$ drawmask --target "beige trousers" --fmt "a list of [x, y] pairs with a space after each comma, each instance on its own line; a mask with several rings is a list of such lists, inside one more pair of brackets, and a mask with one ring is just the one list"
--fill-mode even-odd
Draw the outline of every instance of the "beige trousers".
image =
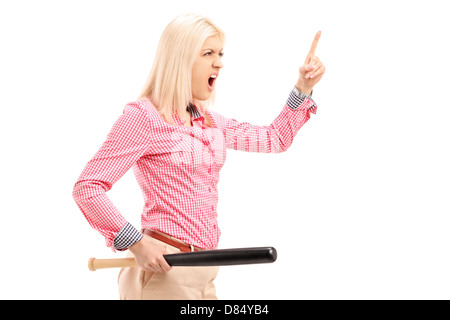
[[[127, 267], [120, 270], [118, 279], [120, 299], [123, 300], [217, 300], [216, 291], [213, 281], [216, 277], [218, 272], [219, 267], [173, 267], [168, 273], [159, 273], [147, 272], [138, 267]], [[165, 246], [168, 253], [180, 253], [179, 249], [152, 238], [144, 235], [160, 245]], [[127, 256], [133, 256], [130, 251]]]

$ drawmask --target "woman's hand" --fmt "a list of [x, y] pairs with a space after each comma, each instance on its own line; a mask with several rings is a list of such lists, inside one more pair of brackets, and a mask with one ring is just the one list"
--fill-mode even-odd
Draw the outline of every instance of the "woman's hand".
[[314, 86], [319, 82], [323, 75], [325, 71], [325, 67], [323, 64], [315, 54], [316, 49], [321, 35], [321, 30], [315, 36], [309, 52], [305, 60], [304, 64], [299, 70], [299, 78], [297, 82], [296, 87], [302, 93], [310, 95]]
[[163, 256], [163, 255], [168, 253], [164, 247], [160, 245], [153, 243], [148, 237], [144, 237], [140, 240], [128, 248], [134, 255], [137, 263], [142, 270], [149, 272], [162, 273], [167, 272], [171, 270], [171, 266], [167, 262]]

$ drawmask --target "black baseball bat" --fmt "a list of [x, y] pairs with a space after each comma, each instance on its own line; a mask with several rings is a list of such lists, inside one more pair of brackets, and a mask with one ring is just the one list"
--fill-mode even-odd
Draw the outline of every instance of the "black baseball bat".
[[[277, 257], [277, 252], [275, 248], [271, 247], [250, 247], [248, 248], [222, 249], [170, 254], [164, 255], [164, 257], [170, 266], [224, 266], [237, 265], [254, 264], [271, 263], [276, 261]], [[134, 258], [104, 259], [99, 259], [91, 258], [89, 261], [88, 266], [91, 271], [106, 268], [131, 267], [138, 266]]]
[[252, 264], [273, 263], [277, 258], [277, 252], [275, 248], [271, 247], [252, 247], [250, 248], [222, 249], [218, 250], [209, 250], [185, 253], [169, 254], [164, 256], [169, 265], [174, 266], [220, 266], [237, 265]]

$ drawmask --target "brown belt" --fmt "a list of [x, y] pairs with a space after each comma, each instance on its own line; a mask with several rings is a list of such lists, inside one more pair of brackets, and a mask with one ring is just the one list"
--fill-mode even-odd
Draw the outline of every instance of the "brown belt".
[[145, 229], [145, 228], [140, 231], [145, 235], [146, 235], [163, 242], [174, 247], [178, 248], [182, 252], [186, 252], [201, 251], [205, 249], [203, 249], [187, 244], [177, 239], [165, 234], [158, 231], [157, 232], [150, 229]]

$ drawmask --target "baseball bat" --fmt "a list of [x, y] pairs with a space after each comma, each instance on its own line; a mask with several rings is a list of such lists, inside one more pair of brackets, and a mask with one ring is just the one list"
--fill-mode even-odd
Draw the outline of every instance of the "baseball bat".
[[[182, 253], [168, 254], [163, 256], [170, 266], [222, 266], [237, 265], [252, 264], [271, 263], [277, 260], [277, 252], [275, 248], [271, 247], [253, 247], [249, 248], [242, 248], [228, 249], [210, 250]], [[98, 269], [110, 268], [133, 267], [138, 266], [134, 258], [100, 259], [90, 258], [88, 264], [89, 270], [94, 271]]]

